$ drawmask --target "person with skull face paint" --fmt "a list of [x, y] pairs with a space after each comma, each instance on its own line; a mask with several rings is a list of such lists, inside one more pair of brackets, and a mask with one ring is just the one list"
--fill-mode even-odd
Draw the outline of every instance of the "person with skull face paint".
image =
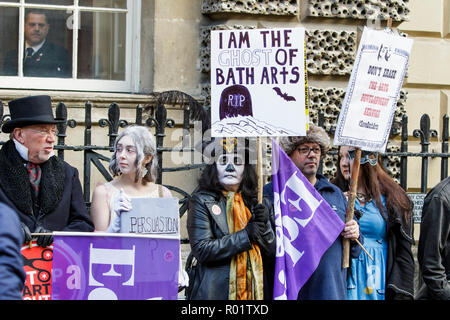
[[191, 254], [198, 261], [195, 276], [190, 276], [190, 284], [187, 294], [187, 299], [198, 300], [259, 300], [272, 298], [273, 284], [273, 273], [276, 245], [275, 241], [273, 209], [265, 198], [260, 205], [257, 200], [257, 176], [254, 167], [249, 160], [251, 150], [248, 139], [235, 139], [214, 139], [208, 144], [203, 144], [203, 155], [211, 151], [211, 163], [207, 164], [199, 180], [199, 186], [190, 198], [187, 222], [187, 229], [190, 240]]
[[[355, 203], [355, 214], [359, 220], [361, 232], [364, 237], [364, 245], [375, 261], [369, 260], [368, 256], [363, 254], [357, 259], [352, 259], [347, 291], [348, 299], [357, 300], [414, 299], [414, 261], [411, 247], [414, 243], [412, 214], [413, 204], [404, 190], [392, 179], [384, 168], [381, 159], [377, 153], [362, 151]], [[339, 187], [343, 192], [348, 192], [355, 150], [353, 147], [341, 146], [339, 150], [337, 172], [336, 176], [331, 182]]]

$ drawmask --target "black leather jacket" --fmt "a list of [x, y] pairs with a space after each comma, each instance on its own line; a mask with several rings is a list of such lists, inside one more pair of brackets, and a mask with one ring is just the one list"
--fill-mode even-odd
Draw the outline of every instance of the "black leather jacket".
[[387, 219], [387, 237], [388, 247], [386, 273], [386, 291], [385, 300], [410, 300], [414, 299], [414, 258], [411, 247], [414, 245], [414, 226], [412, 212], [407, 222], [397, 209]]
[[[189, 204], [189, 210], [187, 220], [187, 229], [192, 253], [198, 262], [197, 268], [194, 279], [190, 279], [192, 285], [188, 299], [198, 300], [228, 300], [229, 284], [230, 263], [233, 256], [252, 248], [247, 232], [243, 230], [230, 234], [228, 228], [226, 212], [226, 200], [224, 196], [205, 190], [200, 190], [192, 195]], [[274, 221], [273, 208], [265, 198], [263, 202], [269, 210], [269, 220], [266, 230], [258, 244], [261, 250], [263, 260], [264, 278], [264, 299], [272, 299], [274, 267], [276, 245], [274, 229]]]
[[417, 294], [416, 299], [427, 299], [450, 300], [450, 177], [447, 177], [431, 190], [424, 200], [418, 250], [418, 259], [424, 283]]

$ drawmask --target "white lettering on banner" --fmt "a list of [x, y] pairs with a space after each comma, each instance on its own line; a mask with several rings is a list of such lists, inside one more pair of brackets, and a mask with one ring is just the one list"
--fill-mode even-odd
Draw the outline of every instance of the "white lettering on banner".
[[285, 192], [287, 187], [300, 197], [295, 201], [290, 199], [286, 199], [301, 213], [305, 211], [299, 206], [300, 200], [304, 200], [306, 205], [309, 207], [312, 213], [309, 217], [305, 219], [301, 219], [294, 217], [294, 218], [304, 229], [306, 226], [314, 216], [315, 212], [320, 205], [322, 201], [317, 200], [309, 191], [306, 187], [303, 181], [294, 173], [289, 179], [286, 183], [285, 187], [282, 192], [281, 201], [286, 205], [285, 198]]
[[72, 289], [70, 290], [77, 289], [81, 289], [81, 270], [79, 266], [75, 265], [71, 265], [67, 267], [66, 273], [71, 275], [67, 278], [66, 284], [68, 289]]
[[88, 300], [118, 300], [118, 298], [116, 294], [111, 290], [107, 288], [96, 288], [89, 293]]
[[27, 270], [26, 275], [29, 276], [30, 282], [29, 280], [30, 285], [34, 285], [35, 281], [34, 283], [35, 276], [37, 272], [38, 271], [28, 271]]
[[300, 259], [304, 253], [304, 251], [302, 252], [298, 251], [292, 244], [292, 242], [296, 240], [299, 234], [299, 229], [297, 224], [294, 220], [287, 216], [283, 216], [282, 218], [284, 229], [288, 232], [288, 236], [284, 236], [283, 243], [284, 241], [285, 251], [291, 258], [294, 266]]
[[279, 193], [274, 192], [274, 209], [276, 236], [276, 257], [280, 257], [284, 256], [284, 251], [285, 253], [283, 242], [283, 228], [281, 215], [280, 198]]
[[[285, 253], [290, 256], [292, 260], [294, 265], [298, 262], [304, 253], [299, 251], [292, 245], [292, 241], [293, 241], [297, 238], [299, 233], [299, 229], [296, 222], [289, 217], [285, 216], [281, 217], [280, 197], [278, 193], [274, 193], [274, 204], [276, 231], [276, 242], [277, 246], [276, 251], [276, 257], [281, 257], [285, 255]], [[288, 231], [285, 237], [284, 235], [284, 230]]]
[[122, 275], [114, 271], [114, 265], [128, 265], [132, 266], [132, 272], [129, 280], [123, 283], [124, 286], [134, 286], [135, 262], [135, 245], [131, 250], [117, 249], [109, 249], [93, 248], [93, 244], [91, 242], [90, 247], [89, 276], [89, 286], [98, 286], [102, 287], [105, 285], [95, 280], [95, 279], [92, 273], [92, 264], [103, 264], [112, 265], [109, 271], [103, 274], [103, 276], [120, 276]]

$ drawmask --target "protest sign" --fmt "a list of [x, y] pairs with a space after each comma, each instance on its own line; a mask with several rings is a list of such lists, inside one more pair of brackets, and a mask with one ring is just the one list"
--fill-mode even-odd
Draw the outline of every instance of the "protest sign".
[[408, 193], [409, 198], [410, 197], [414, 204], [413, 215], [413, 219], [414, 223], [421, 223], [421, 219], [423, 206], [425, 197], [426, 197], [426, 193]]
[[33, 241], [31, 248], [28, 244], [23, 246], [21, 249], [24, 263], [24, 270], [26, 274], [26, 279], [23, 291], [23, 300], [51, 300], [51, 286], [52, 270], [53, 250], [53, 246], [43, 248], [37, 245], [36, 241]]
[[88, 233], [76, 233], [54, 232], [54, 241], [53, 276], [52, 287], [52, 300], [138, 300], [161, 299], [177, 299], [178, 288], [179, 254], [179, 239], [171, 237], [129, 234]]
[[365, 27], [363, 33], [352, 73], [340, 113], [334, 139], [334, 145], [344, 145], [353, 146], [367, 151], [384, 152], [389, 138], [389, 134], [395, 112], [398, 99], [407, 68], [413, 41], [407, 38], [395, 35], [390, 32], [373, 30]]
[[211, 32], [211, 137], [249, 137], [306, 135], [305, 95], [304, 28], [276, 28], [274, 29], [235, 30], [215, 30]]
[[121, 233], [135, 233], [158, 234], [172, 234], [179, 237], [179, 223], [178, 202], [178, 198], [154, 198], [142, 197], [140, 198], [131, 198], [132, 206], [132, 210], [121, 213]]

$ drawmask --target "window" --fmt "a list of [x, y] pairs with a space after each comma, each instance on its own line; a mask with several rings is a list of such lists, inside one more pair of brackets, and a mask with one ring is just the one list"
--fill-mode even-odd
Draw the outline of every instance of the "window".
[[139, 45], [135, 30], [139, 30], [141, 1], [133, 0], [0, 0], [0, 68], [0, 88], [68, 90], [127, 92], [135, 91], [139, 72], [132, 72], [138, 63]]

